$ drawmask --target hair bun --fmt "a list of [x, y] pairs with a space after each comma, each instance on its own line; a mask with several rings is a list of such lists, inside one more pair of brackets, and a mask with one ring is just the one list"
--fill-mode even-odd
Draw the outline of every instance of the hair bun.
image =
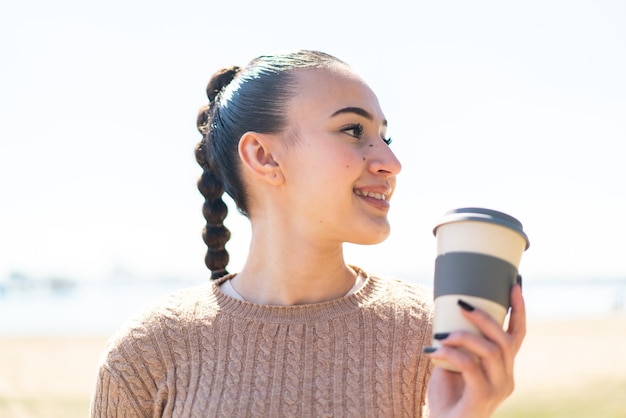
[[241, 67], [237, 66], [232, 66], [223, 68], [214, 73], [209, 82], [206, 89], [207, 96], [210, 102], [213, 102], [215, 98], [235, 77], [241, 70]]

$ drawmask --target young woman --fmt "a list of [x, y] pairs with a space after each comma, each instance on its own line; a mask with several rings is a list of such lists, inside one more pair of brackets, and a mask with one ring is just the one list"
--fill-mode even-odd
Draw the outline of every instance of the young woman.
[[[387, 216], [401, 166], [390, 148], [386, 132], [387, 122], [374, 93], [343, 61], [317, 51], [297, 51], [256, 58], [246, 68], [232, 67], [217, 72], [207, 86], [208, 102], [197, 119], [202, 138], [196, 150], [196, 159], [204, 170], [198, 186], [206, 200], [203, 210], [207, 223], [203, 236], [208, 248], [206, 260], [214, 282], [169, 296], [132, 321], [111, 340], [101, 366], [91, 408], [92, 416], [365, 417], [488, 417], [513, 389], [513, 361], [525, 334], [525, 310], [519, 286], [512, 289], [512, 312], [507, 332], [479, 310], [461, 302], [462, 313], [482, 331], [484, 338], [459, 332], [441, 336], [443, 347], [433, 351], [428, 345], [431, 338], [431, 292], [410, 283], [377, 277], [344, 262], [342, 243], [374, 244], [382, 241], [390, 234]], [[251, 224], [252, 236], [247, 260], [238, 274], [227, 274], [228, 255], [224, 247], [230, 234], [223, 224], [227, 209], [221, 197], [225, 189]], [[458, 374], [431, 366], [430, 357], [445, 359], [461, 370]]]

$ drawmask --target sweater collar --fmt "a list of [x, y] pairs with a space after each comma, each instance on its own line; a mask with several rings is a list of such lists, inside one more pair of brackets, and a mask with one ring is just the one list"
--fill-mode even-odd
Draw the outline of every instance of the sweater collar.
[[356, 312], [361, 307], [368, 304], [377, 297], [380, 290], [380, 281], [377, 277], [368, 275], [363, 269], [350, 265], [364, 280], [363, 286], [354, 293], [334, 300], [318, 303], [288, 306], [270, 305], [263, 305], [236, 299], [225, 294], [219, 289], [222, 283], [233, 278], [237, 273], [230, 274], [215, 280], [212, 284], [212, 296], [216, 304], [220, 307], [220, 311], [237, 317], [272, 322], [309, 322], [313, 320], [331, 318]]

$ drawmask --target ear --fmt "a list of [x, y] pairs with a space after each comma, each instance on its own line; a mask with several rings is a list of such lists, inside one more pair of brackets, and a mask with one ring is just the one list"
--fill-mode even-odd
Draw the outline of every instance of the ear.
[[280, 185], [284, 180], [282, 169], [275, 156], [276, 151], [280, 148], [279, 138], [270, 134], [261, 134], [254, 132], [247, 132], [242, 135], [239, 142], [238, 149], [241, 160], [245, 169], [256, 177], [273, 185]]

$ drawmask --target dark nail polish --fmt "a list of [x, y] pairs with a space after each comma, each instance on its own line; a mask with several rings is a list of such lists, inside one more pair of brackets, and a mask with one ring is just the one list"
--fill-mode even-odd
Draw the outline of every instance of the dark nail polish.
[[522, 277], [519, 273], [517, 276], [516, 283], [520, 285], [520, 290], [522, 287]]
[[459, 299], [457, 303], [464, 310], [469, 312], [474, 311], [475, 307], [466, 302], [461, 299]]
[[424, 353], [429, 354], [434, 352], [438, 349], [436, 347], [428, 346], [429, 347], [425, 347], [423, 350]]
[[437, 340], [442, 340], [447, 338], [450, 334], [448, 333], [435, 333], [433, 336], [434, 339]]

